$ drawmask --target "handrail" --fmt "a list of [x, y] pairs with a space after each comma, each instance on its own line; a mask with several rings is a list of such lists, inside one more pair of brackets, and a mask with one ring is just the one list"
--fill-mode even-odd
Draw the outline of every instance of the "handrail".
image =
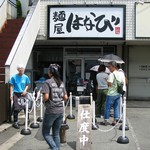
[[13, 7], [17, 8], [16, 4], [10, 0], [8, 0], [8, 4], [9, 2]]
[[3, 0], [3, 1], [0, 5], [1, 8], [3, 4], [4, 4], [5, 0]]
[[[18, 50], [18, 48], [20, 45], [22, 41], [24, 34], [25, 33], [29, 23], [30, 23], [30, 21], [35, 10], [35, 6], [32, 6], [32, 8], [29, 12], [29, 13], [26, 18], [22, 27], [14, 44], [10, 54], [8, 57], [7, 62], [6, 60], [5, 66], [10, 66], [11, 65]], [[31, 15], [30, 13], [31, 11]]]
[[[35, 0], [25, 20], [17, 37], [9, 55], [5, 63], [5, 71], [6, 75], [5, 78], [5, 82], [7, 83], [12, 75], [16, 73], [16, 67], [15, 69], [16, 64], [22, 63], [25, 67], [27, 63], [30, 56], [31, 50], [32, 52], [32, 47], [33, 47], [37, 36], [40, 28], [40, 0]], [[25, 57], [21, 57], [23, 53], [25, 53]], [[28, 37], [32, 38], [29, 40], [28, 40], [29, 38]], [[35, 25], [37, 26], [34, 26]]]

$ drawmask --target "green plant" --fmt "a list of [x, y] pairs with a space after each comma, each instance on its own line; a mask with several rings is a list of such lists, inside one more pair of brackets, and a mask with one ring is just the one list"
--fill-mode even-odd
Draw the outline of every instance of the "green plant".
[[22, 18], [22, 8], [20, 0], [16, 0], [17, 13], [17, 18]]

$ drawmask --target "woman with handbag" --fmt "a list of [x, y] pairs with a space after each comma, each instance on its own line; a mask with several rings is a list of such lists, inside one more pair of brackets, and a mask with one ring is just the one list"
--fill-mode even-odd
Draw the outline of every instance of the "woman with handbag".
[[[63, 121], [63, 100], [65, 100], [65, 102], [68, 98], [66, 90], [63, 83], [60, 78], [59, 74], [59, 70], [60, 66], [57, 64], [52, 64], [49, 66], [49, 70], [48, 74], [50, 78], [44, 84], [42, 88], [42, 92], [44, 97], [46, 110], [45, 109], [45, 113], [43, 123], [42, 133], [44, 138], [49, 146], [52, 150], [60, 150], [60, 136], [59, 134], [61, 125]], [[52, 135], [50, 135], [50, 131], [52, 128]]]

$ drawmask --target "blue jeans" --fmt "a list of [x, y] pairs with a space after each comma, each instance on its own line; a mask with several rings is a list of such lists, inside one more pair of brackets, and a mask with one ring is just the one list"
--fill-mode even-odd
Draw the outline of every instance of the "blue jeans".
[[[60, 129], [63, 119], [63, 114], [46, 114], [44, 115], [43, 126], [42, 130], [43, 136], [49, 146], [52, 150], [60, 150]], [[50, 131], [52, 127], [52, 135], [50, 135]]]
[[108, 120], [110, 116], [110, 110], [113, 105], [114, 111], [114, 118], [115, 120], [119, 119], [119, 110], [120, 98], [120, 94], [119, 94], [115, 96], [108, 96], [107, 94], [106, 101], [105, 115], [104, 116], [105, 120]]

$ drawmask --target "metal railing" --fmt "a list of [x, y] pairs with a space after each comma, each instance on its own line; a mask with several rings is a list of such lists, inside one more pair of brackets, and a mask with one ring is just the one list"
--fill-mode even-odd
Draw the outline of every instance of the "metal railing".
[[[38, 33], [40, 26], [40, 17], [39, 13], [40, 5], [40, 1], [38, 0], [36, 0], [32, 6], [27, 16], [21, 29], [13, 46], [5, 64], [5, 70], [6, 74], [5, 79], [6, 84], [9, 80], [10, 76], [11, 76], [16, 73], [16, 64], [22, 63], [25, 67], [26, 66], [28, 59], [32, 50], [32, 48], [36, 39], [36, 37]], [[24, 54], [24, 57], [22, 57], [22, 54]], [[29, 39], [30, 37], [30, 41]]]

